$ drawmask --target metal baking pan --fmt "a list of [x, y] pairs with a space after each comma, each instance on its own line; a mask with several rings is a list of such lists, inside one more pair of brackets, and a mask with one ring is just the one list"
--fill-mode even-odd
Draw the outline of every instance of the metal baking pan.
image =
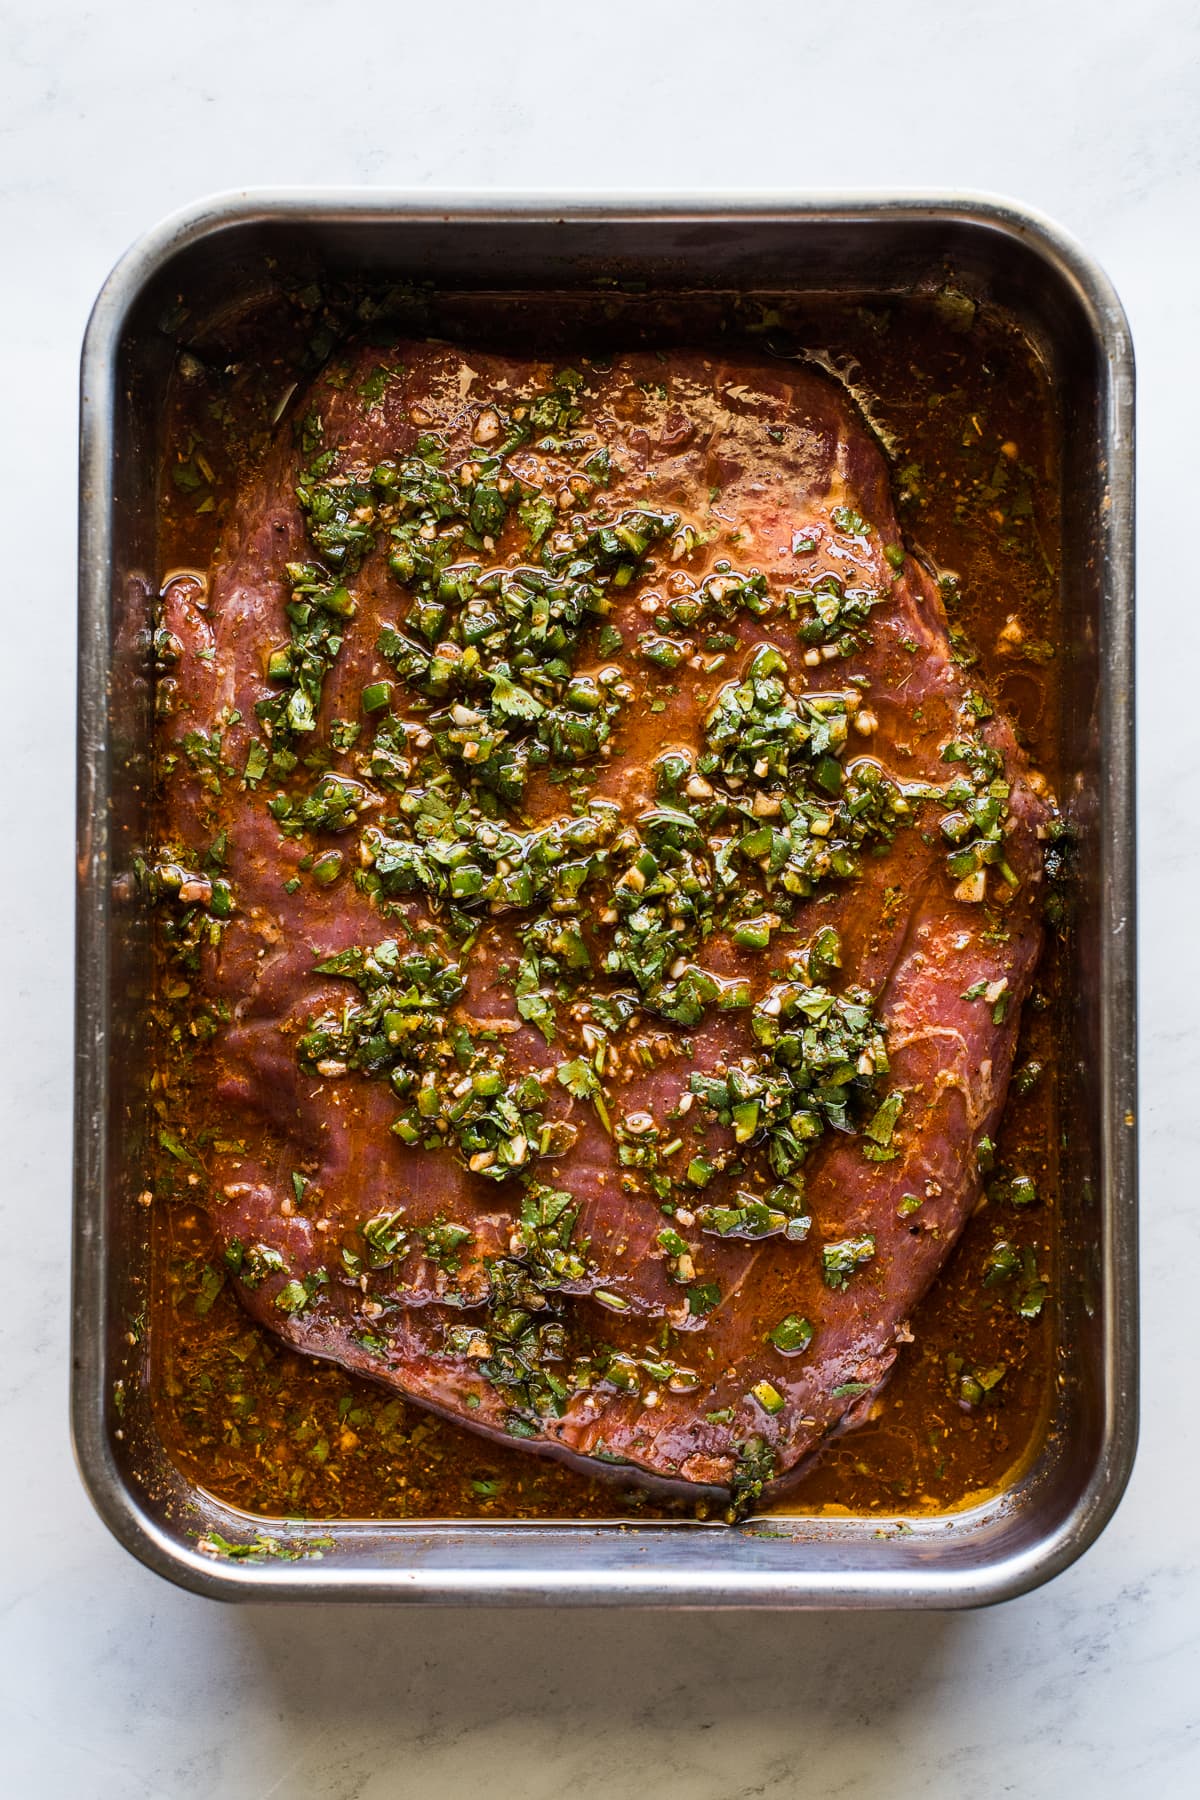
[[[395, 195], [366, 191], [246, 194], [208, 200], [158, 226], [125, 256], [100, 293], [87, 334], [82, 367], [73, 1421], [78, 1461], [95, 1504], [118, 1539], [147, 1565], [193, 1590], [213, 1596], [681, 1606], [959, 1607], [1015, 1596], [1062, 1570], [1095, 1540], [1120, 1499], [1135, 1454], [1137, 1394], [1133, 697], [1133, 360], [1125, 316], [1103, 272], [1048, 222], [1004, 202], [957, 196], [572, 201]], [[180, 300], [213, 316], [261, 281], [267, 258], [273, 271], [389, 272], [446, 287], [562, 291], [616, 268], [653, 288], [903, 295], [942, 272], [1015, 314], [1051, 370], [1064, 426], [1064, 631], [1069, 650], [1062, 747], [1063, 793], [1081, 837], [1079, 906], [1069, 973], [1075, 1036], [1062, 1058], [1066, 1136], [1060, 1227], [1071, 1250], [1058, 1286], [1056, 1402], [1040, 1451], [1011, 1487], [985, 1504], [883, 1530], [875, 1517], [779, 1519], [719, 1531], [663, 1525], [353, 1522], [271, 1525], [272, 1556], [216, 1561], [196, 1546], [205, 1531], [244, 1541], [255, 1524], [189, 1484], [163, 1452], [138, 1380], [138, 1325], [148, 1253], [145, 1212], [136, 1203], [146, 1120], [138, 1034], [149, 969], [146, 925], [129, 901], [129, 857], [144, 835], [151, 715], [146, 633], [155, 587], [155, 488], [164, 393], [176, 346], [161, 321]]]

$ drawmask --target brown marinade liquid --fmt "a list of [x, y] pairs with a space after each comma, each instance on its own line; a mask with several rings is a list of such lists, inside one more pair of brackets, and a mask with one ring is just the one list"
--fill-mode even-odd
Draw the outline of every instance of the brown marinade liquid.
[[[440, 300], [431, 334], [472, 341], [504, 331], [504, 348], [551, 343], [566, 359], [617, 344], [707, 342], [812, 354], [844, 378], [886, 446], [906, 544], [936, 570], [959, 578], [945, 593], [951, 624], [1053, 789], [1057, 776], [1060, 626], [1060, 431], [1049, 375], [1012, 320], [947, 292], [881, 303], [677, 300], [668, 308], [614, 298], [556, 304], [471, 297]], [[517, 1519], [717, 1517], [711, 1502], [663, 1497], [617, 1473], [606, 1480], [473, 1434], [364, 1379], [292, 1351], [248, 1318], [225, 1283], [194, 1179], [166, 1156], [153, 1184], [150, 1376], [156, 1421], [169, 1455], [187, 1479], [231, 1505], [265, 1517]], [[1016, 1069], [1043, 1066], [1026, 1093], [1011, 1089], [995, 1160], [1036, 1178], [1039, 1204], [1018, 1210], [983, 1201], [945, 1270], [911, 1320], [912, 1337], [866, 1423], [833, 1438], [793, 1480], [779, 1512], [895, 1515], [952, 1511], [1001, 1488], [1045, 1440], [1052, 1387], [1058, 1121], [1055, 1074], [1062, 1023], [1061, 952], [1052, 933], [1023, 1022]], [[180, 356], [168, 403], [160, 509], [159, 572], [207, 566], [231, 498], [271, 435], [272, 418], [293, 382], [304, 382], [340, 318], [316, 289], [269, 298], [237, 321], [199, 332]], [[152, 1099], [161, 1122], [184, 1125], [201, 1114], [204, 1052], [185, 1064], [169, 1050], [185, 1000], [160, 983], [152, 1025], [158, 1053]], [[1006, 1285], [984, 1286], [985, 1260], [998, 1238], [1032, 1254], [1051, 1294], [1038, 1319], [1017, 1316]], [[984, 1404], [967, 1408], [960, 1399], [955, 1360], [1005, 1373]]]

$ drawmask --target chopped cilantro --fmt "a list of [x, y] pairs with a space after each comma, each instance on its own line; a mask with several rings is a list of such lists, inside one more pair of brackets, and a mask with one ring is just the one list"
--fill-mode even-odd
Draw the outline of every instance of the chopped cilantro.
[[807, 1348], [812, 1340], [814, 1330], [808, 1320], [796, 1314], [789, 1314], [778, 1322], [767, 1335], [769, 1340], [777, 1350], [786, 1355], [798, 1354]]
[[822, 1248], [822, 1274], [826, 1285], [835, 1291], [843, 1291], [860, 1269], [873, 1259], [876, 1247], [874, 1235], [866, 1234], [862, 1236], [828, 1243]]

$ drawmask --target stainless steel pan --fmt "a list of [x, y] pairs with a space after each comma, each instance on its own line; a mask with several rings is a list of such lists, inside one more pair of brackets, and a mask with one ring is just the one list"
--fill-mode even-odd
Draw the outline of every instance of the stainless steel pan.
[[[149, 1566], [194, 1590], [217, 1596], [713, 1606], [967, 1606], [1013, 1596], [1063, 1569], [1094, 1540], [1118, 1502], [1135, 1454], [1137, 1353], [1134, 962], [1132, 352], [1124, 316], [1104, 273], [1050, 224], [1006, 203], [961, 196], [554, 201], [401, 196], [365, 191], [231, 195], [200, 204], [153, 230], [124, 257], [99, 296], [85, 341], [82, 371], [79, 702], [79, 788], [73, 1420], [79, 1465], [97, 1507], [117, 1537]], [[164, 392], [176, 349], [164, 319], [183, 297], [194, 317], [215, 317], [261, 285], [268, 257], [274, 272], [393, 273], [451, 289], [563, 291], [615, 270], [654, 289], [901, 295], [947, 276], [1014, 313], [1051, 370], [1064, 427], [1065, 802], [1081, 834], [1080, 888], [1069, 978], [1076, 1024], [1059, 1069], [1066, 1144], [1061, 1196], [1056, 1402], [1040, 1452], [1009, 1491], [974, 1509], [882, 1528], [878, 1518], [771, 1519], [728, 1530], [639, 1525], [357, 1522], [269, 1527], [261, 1556], [217, 1560], [197, 1546], [204, 1532], [252, 1540], [256, 1525], [187, 1483], [157, 1441], [146, 1395], [142, 1327], [148, 1253], [145, 1211], [137, 1205], [146, 1134], [141, 1025], [148, 980], [148, 936], [127, 873], [144, 833], [151, 718], [146, 633], [155, 586], [155, 498]]]

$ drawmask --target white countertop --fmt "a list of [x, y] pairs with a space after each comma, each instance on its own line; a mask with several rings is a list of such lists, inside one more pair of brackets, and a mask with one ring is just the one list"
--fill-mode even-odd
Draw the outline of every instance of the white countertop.
[[[1200, 14], [1185, 0], [1144, 0], [1140, 8], [1033, 0], [810, 8], [798, 0], [606, 5], [331, 6], [330, 0], [92, 5], [4, 0], [0, 93], [0, 499], [6, 566], [0, 628], [4, 905], [0, 1211], [9, 1280], [0, 1319], [5, 1475], [0, 1484], [0, 1790], [18, 1800], [230, 1800], [234, 1797], [549, 1797], [921, 1796], [1190, 1796], [1200, 1792], [1200, 1557], [1196, 1530], [1200, 1091], [1197, 769], [1200, 709], [1182, 678], [1200, 649], [1200, 600], [1191, 553], [1194, 397], [1200, 392]], [[1144, 1420], [1139, 1464], [1118, 1515], [1091, 1554], [1044, 1590], [986, 1613], [954, 1616], [720, 1616], [223, 1607], [178, 1592], [134, 1564], [94, 1517], [74, 1472], [66, 1428], [72, 934], [75, 419], [78, 346], [92, 297], [125, 244], [168, 211], [208, 191], [279, 183], [632, 190], [958, 187], [1007, 193], [1054, 216], [1104, 263], [1129, 309], [1139, 361]]]

